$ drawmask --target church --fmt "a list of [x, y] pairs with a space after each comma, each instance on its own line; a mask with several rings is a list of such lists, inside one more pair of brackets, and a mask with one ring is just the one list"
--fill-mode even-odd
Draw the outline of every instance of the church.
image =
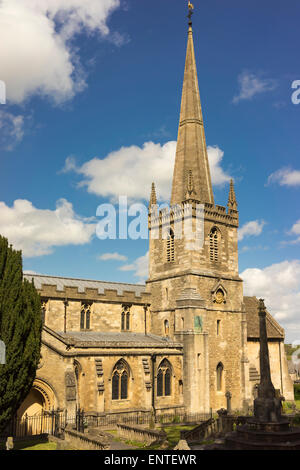
[[[72, 414], [80, 407], [87, 414], [96, 416], [156, 414], [207, 413], [226, 407], [226, 393], [230, 391], [232, 409], [242, 411], [252, 404], [260, 378], [258, 298], [243, 296], [243, 283], [238, 270], [238, 238], [239, 214], [233, 180], [230, 184], [227, 208], [216, 204], [214, 200], [206, 144], [195, 57], [192, 23], [190, 17], [176, 155], [171, 192], [168, 237], [164, 236], [166, 221], [164, 210], [158, 210], [155, 184], [152, 185], [149, 207], [149, 275], [145, 285], [140, 285], [29, 274], [24, 275], [28, 280], [32, 279], [42, 299], [42, 312], [43, 324], [41, 358], [31, 392], [19, 409], [18, 416], [39, 414], [41, 410], [60, 409]], [[288, 400], [294, 400], [293, 384], [290, 378], [284, 347], [284, 331], [271, 315], [267, 312], [267, 329], [272, 380], [275, 388]], [[182, 221], [184, 210], [188, 204], [191, 209], [191, 222], [195, 223], [198, 204], [203, 208], [203, 244], [191, 246], [184, 237], [176, 238], [176, 224]]]

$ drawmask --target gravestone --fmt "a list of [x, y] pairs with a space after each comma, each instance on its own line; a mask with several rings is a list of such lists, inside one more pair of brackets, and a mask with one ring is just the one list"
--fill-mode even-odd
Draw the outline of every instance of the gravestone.
[[14, 446], [13, 437], [8, 437], [6, 443], [6, 450], [13, 450]]

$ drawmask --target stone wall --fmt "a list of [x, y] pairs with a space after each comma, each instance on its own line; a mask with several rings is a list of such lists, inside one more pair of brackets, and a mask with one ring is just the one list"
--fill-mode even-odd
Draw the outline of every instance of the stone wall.
[[118, 436], [125, 439], [133, 441], [145, 442], [147, 445], [151, 445], [154, 441], [162, 441], [166, 439], [166, 433], [160, 430], [160, 431], [152, 429], [147, 429], [137, 426], [133, 426], [118, 424], [117, 427]]
[[[179, 406], [183, 407], [183, 397], [181, 384], [182, 378], [182, 351], [166, 344], [165, 348], [161, 345], [156, 347], [150, 344], [143, 348], [133, 344], [123, 347], [117, 343], [111, 345], [94, 347], [82, 345], [76, 348], [68, 341], [46, 328], [43, 331], [42, 361], [37, 376], [47, 382], [53, 390], [55, 400], [54, 407], [67, 408], [69, 414], [74, 414], [76, 404], [86, 412], [107, 413], [137, 411], [151, 411], [153, 401], [152, 392], [152, 357], [155, 356], [154, 370], [155, 384], [158, 367], [161, 361], [166, 358], [170, 363], [172, 372], [171, 383], [171, 396], [158, 397], [155, 388], [155, 407], [165, 413], [169, 409]], [[112, 400], [112, 373], [115, 365], [122, 357], [127, 362], [129, 372], [128, 393], [127, 399], [117, 400]], [[67, 375], [70, 383], [66, 384]]]
[[[89, 331], [114, 332], [121, 332], [121, 316], [123, 309], [123, 303], [97, 301], [90, 301], [91, 305], [90, 327]], [[45, 325], [56, 331], [64, 331], [65, 313], [64, 299], [49, 299], [46, 304], [45, 321]], [[79, 300], [68, 300], [68, 304], [66, 308], [66, 332], [77, 331], [81, 331], [80, 324], [81, 308], [82, 302]], [[132, 304], [129, 309], [130, 315], [130, 327], [128, 331], [132, 331], [138, 333], [145, 333], [145, 318], [144, 305]], [[150, 327], [148, 314], [148, 329]]]
[[[287, 401], [291, 401], [294, 400], [294, 392], [293, 383], [288, 372], [288, 366], [283, 341], [277, 340], [268, 341], [270, 363], [271, 377], [275, 389], [279, 389]], [[260, 345], [258, 340], [248, 340], [248, 354], [249, 364], [254, 366], [260, 374], [260, 364], [259, 357]], [[255, 384], [260, 382], [251, 382], [251, 394], [255, 385]]]
[[91, 435], [81, 433], [75, 430], [68, 430], [66, 429], [64, 433], [65, 435], [65, 443], [72, 448], [78, 450], [110, 450], [110, 443], [108, 439], [104, 437], [90, 436]]

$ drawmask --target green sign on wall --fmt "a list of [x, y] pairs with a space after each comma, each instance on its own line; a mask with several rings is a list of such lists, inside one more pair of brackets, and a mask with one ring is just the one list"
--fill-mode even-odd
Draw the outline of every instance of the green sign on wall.
[[203, 324], [202, 321], [202, 317], [200, 316], [195, 316], [194, 319], [194, 326], [195, 330], [202, 332], [202, 328]]

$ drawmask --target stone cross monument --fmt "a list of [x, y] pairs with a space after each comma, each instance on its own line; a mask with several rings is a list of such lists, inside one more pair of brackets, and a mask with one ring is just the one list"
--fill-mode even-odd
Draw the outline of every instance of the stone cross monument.
[[260, 422], [278, 423], [282, 420], [281, 411], [281, 399], [276, 397], [276, 392], [271, 380], [271, 379], [267, 334], [266, 321], [266, 310], [263, 299], [259, 299], [259, 310], [260, 336], [260, 371], [261, 379], [258, 388], [258, 395], [254, 402], [254, 415], [256, 420]]

